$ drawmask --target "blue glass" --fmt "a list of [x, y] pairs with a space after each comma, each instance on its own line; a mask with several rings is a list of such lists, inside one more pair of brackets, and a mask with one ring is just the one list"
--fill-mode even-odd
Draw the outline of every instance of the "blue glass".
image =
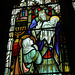
[[37, 23], [34, 18], [31, 25], [30, 24], [30, 29], [31, 29], [37, 25]]
[[23, 18], [25, 15], [25, 10], [23, 10]]

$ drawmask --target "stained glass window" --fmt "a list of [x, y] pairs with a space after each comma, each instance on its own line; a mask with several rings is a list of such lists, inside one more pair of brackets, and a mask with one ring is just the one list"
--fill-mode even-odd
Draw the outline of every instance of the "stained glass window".
[[72, 0], [72, 4], [75, 11], [75, 0]]
[[59, 0], [22, 0], [20, 4], [19, 2], [19, 6], [14, 6], [12, 11], [11, 22], [11, 26], [9, 32], [9, 37], [7, 47], [6, 58], [5, 71], [4, 75], [11, 75], [18, 74], [16, 75], [25, 74], [40, 74], [59, 75], [69, 75], [70, 73], [70, 68], [69, 63], [66, 43], [66, 39], [64, 33], [61, 28], [62, 28], [62, 18], [60, 9], [61, 9], [59, 2]]

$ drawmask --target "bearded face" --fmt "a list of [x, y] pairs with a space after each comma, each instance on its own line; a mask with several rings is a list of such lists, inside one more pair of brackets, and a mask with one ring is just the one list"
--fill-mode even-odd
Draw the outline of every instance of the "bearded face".
[[46, 20], [46, 14], [44, 10], [43, 10], [39, 12], [39, 16], [43, 21]]

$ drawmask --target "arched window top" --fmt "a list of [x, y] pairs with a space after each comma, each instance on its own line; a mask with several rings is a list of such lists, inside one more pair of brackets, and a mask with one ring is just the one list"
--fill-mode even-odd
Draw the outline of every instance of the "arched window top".
[[19, 7], [30, 6], [39, 5], [46, 4], [50, 4], [48, 3], [54, 4], [59, 2], [59, 0], [20, 0], [19, 6], [13, 6], [15, 7]]

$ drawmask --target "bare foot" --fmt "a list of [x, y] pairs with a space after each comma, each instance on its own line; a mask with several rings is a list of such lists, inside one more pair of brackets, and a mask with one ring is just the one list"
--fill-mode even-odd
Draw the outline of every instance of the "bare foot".
[[27, 68], [26, 68], [24, 63], [23, 62], [23, 67], [24, 73], [26, 73], [30, 70]]

